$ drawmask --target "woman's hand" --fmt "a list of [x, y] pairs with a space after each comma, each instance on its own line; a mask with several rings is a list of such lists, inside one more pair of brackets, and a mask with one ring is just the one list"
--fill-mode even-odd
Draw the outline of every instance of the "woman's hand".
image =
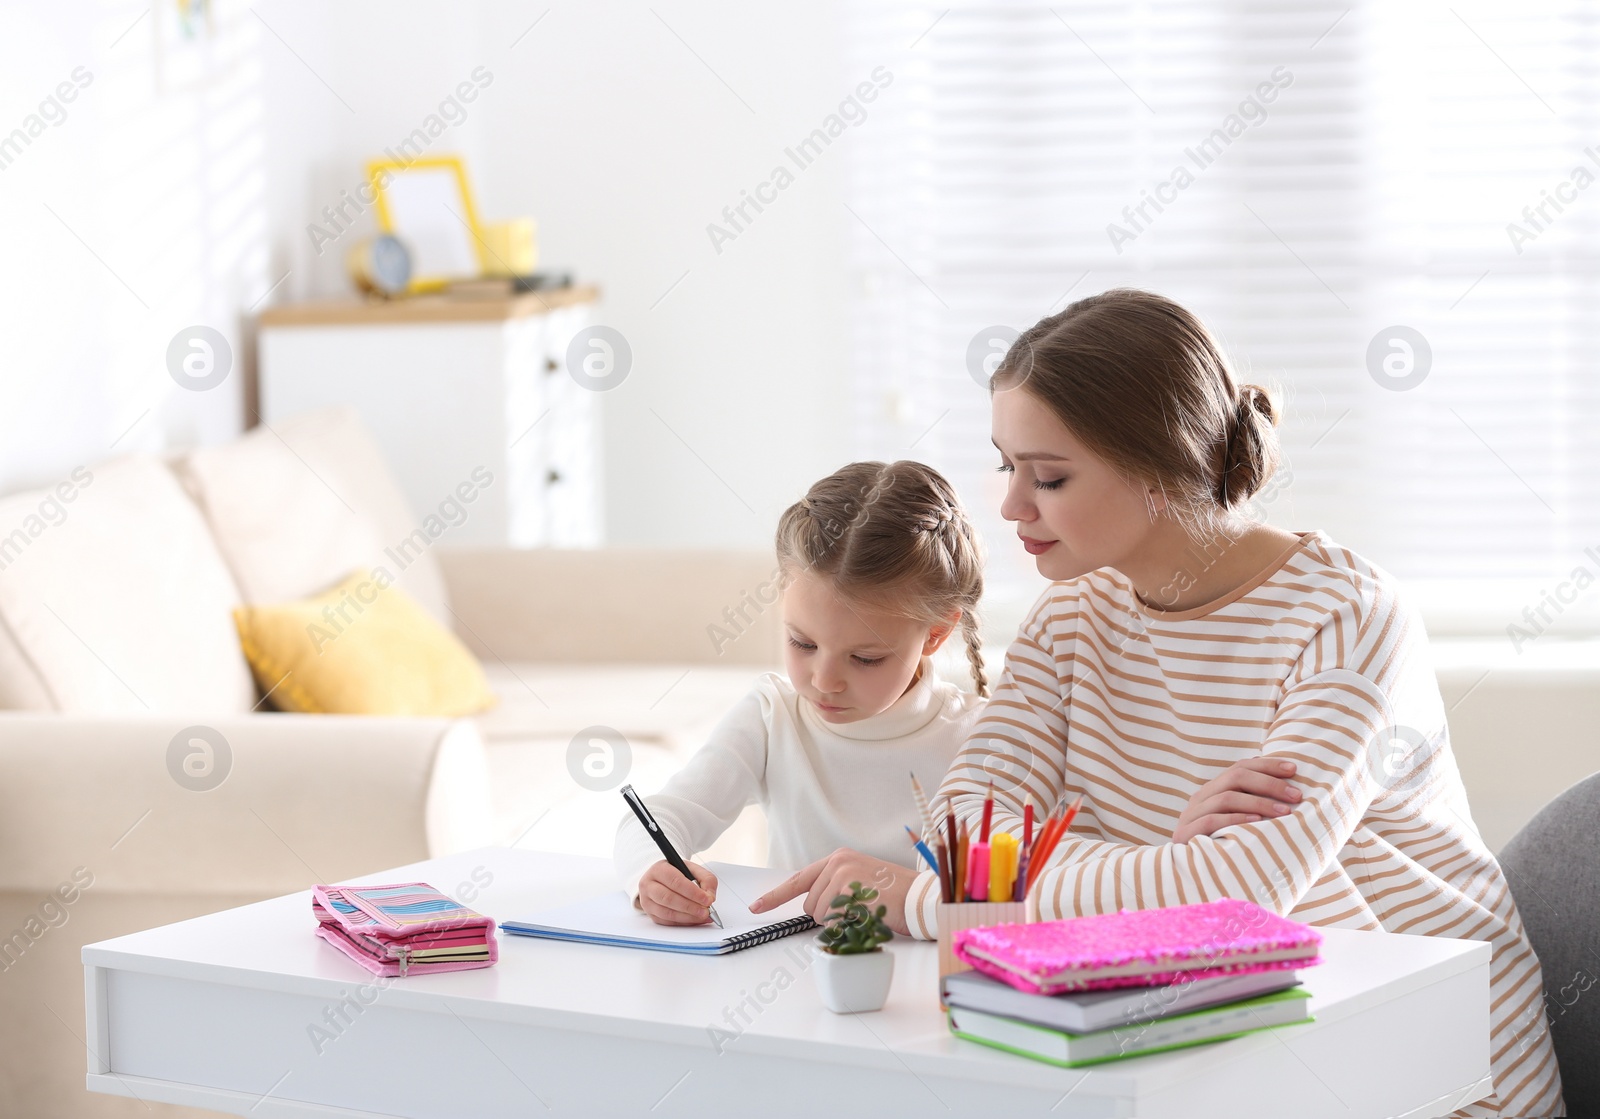
[[690, 862], [686, 864], [699, 883], [692, 882], [665, 860], [659, 860], [648, 868], [640, 879], [637, 905], [657, 923], [665, 925], [698, 925], [710, 922], [709, 908], [715, 900], [718, 880], [706, 867]]
[[804, 909], [819, 925], [823, 924], [836, 896], [850, 893], [850, 883], [856, 881], [879, 892], [873, 908], [880, 904], [886, 907], [885, 922], [896, 934], [909, 935], [904, 909], [910, 887], [918, 875], [918, 870], [882, 861], [847, 848], [839, 848], [826, 857], [811, 864], [750, 904], [751, 912], [762, 912], [775, 908], [800, 895], [806, 895]]
[[1294, 774], [1296, 768], [1293, 762], [1270, 756], [1261, 756], [1236, 763], [1195, 792], [1181, 815], [1173, 837], [1174, 842], [1185, 843], [1196, 835], [1210, 835], [1225, 827], [1286, 815], [1302, 798], [1301, 792], [1286, 779]]

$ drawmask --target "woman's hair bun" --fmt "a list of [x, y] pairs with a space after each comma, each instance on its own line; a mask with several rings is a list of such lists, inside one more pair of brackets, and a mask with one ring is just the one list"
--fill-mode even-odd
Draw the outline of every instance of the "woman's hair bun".
[[1226, 439], [1223, 465], [1219, 485], [1218, 500], [1226, 508], [1236, 507], [1260, 490], [1275, 471], [1279, 460], [1279, 447], [1273, 432], [1280, 416], [1269, 392], [1259, 385], [1245, 384], [1238, 388]]
[[1239, 387], [1236, 405], [1236, 417], [1242, 422], [1249, 418], [1248, 413], [1253, 412], [1274, 427], [1278, 421], [1278, 415], [1271, 396], [1267, 390], [1261, 386], [1253, 384], [1244, 384]]
[[1204, 324], [1183, 306], [1152, 292], [1118, 288], [1085, 297], [1023, 331], [1007, 353], [990, 384], [996, 392], [1018, 388], [1046, 406], [1084, 445], [1126, 477], [1163, 496], [1172, 515], [1193, 537], [1202, 538], [1227, 524], [1224, 514], [1263, 489], [1278, 463], [1276, 400], [1260, 385], [1242, 384]]

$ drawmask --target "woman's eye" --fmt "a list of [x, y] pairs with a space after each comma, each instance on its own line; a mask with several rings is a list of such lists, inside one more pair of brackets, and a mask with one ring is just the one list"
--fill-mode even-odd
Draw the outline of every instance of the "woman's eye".
[[1043, 490], [1057, 490], [1067, 479], [1063, 478], [1052, 480], [1037, 479], [1034, 484], [1036, 489]]
[[1013, 472], [1014, 468], [1011, 464], [1003, 463], [996, 467], [996, 471], [1002, 473]]
[[801, 642], [792, 637], [788, 639], [790, 645], [795, 648], [805, 651], [813, 651], [816, 646]]
[[859, 664], [867, 667], [878, 665], [888, 658], [882, 657], [870, 658], [858, 656], [854, 658]]

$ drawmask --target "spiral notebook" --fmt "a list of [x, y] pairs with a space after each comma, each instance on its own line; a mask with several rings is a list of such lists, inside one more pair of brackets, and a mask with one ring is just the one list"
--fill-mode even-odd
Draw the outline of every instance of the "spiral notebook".
[[525, 919], [501, 922], [501, 930], [512, 934], [573, 942], [703, 955], [727, 954], [818, 927], [804, 911], [804, 895], [766, 913], [750, 913], [748, 903], [782, 883], [788, 875], [779, 870], [713, 862], [705, 865], [719, 878], [715, 907], [725, 926], [661, 926], [632, 906], [631, 900], [619, 889], [535, 914]]

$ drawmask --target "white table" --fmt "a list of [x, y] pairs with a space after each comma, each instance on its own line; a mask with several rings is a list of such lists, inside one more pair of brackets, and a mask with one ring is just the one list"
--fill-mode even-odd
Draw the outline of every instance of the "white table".
[[[943, 1115], [1380, 1117], [1441, 1115], [1490, 1093], [1487, 943], [1326, 929], [1324, 964], [1305, 973], [1316, 1021], [1214, 1044], [1079, 1070], [1063, 1070], [952, 1037], [937, 1006], [935, 946], [896, 939], [894, 987], [882, 1012], [840, 1017], [822, 1008], [808, 970], [811, 937], [805, 934], [721, 958], [698, 958], [504, 936], [497, 967], [377, 981], [313, 935], [308, 893], [300, 893], [84, 947], [91, 1089], [260, 1117], [404, 1116], [408, 1117], [817, 1115], [831, 1107], [860, 1116]], [[426, 881], [449, 893], [492, 879], [469, 904], [498, 919], [514, 919], [611, 885], [608, 861], [536, 852], [486, 849], [372, 875], [365, 882]], [[359, 1012], [329, 1010], [371, 982]]]

